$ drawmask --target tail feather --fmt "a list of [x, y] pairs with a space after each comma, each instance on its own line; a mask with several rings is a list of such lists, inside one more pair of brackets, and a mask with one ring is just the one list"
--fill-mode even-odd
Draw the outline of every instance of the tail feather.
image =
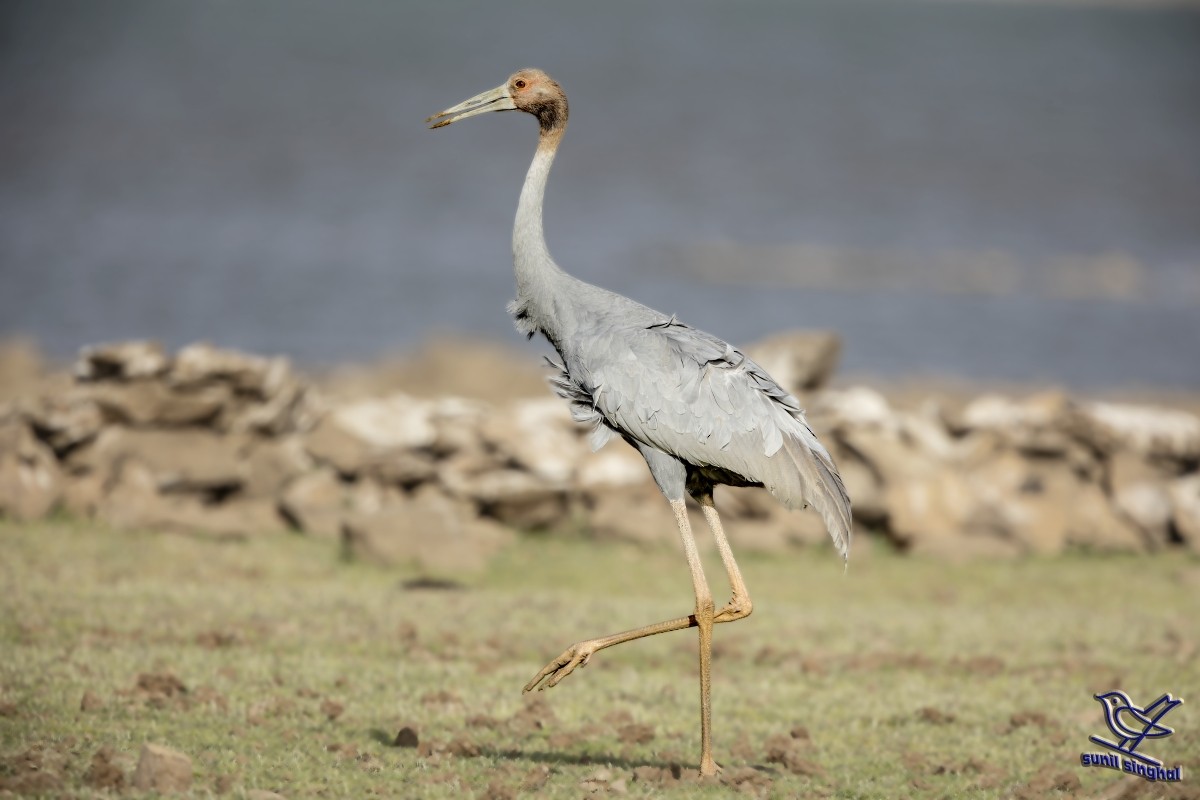
[[828, 452], [804, 422], [800, 422], [801, 431], [789, 431], [785, 434], [782, 450], [795, 467], [791, 472], [792, 480], [783, 480], [768, 486], [773, 495], [789, 508], [799, 508], [810, 505], [820, 514], [835, 547], [844, 560], [848, 561], [852, 532], [852, 517], [851, 502], [843, 482]]

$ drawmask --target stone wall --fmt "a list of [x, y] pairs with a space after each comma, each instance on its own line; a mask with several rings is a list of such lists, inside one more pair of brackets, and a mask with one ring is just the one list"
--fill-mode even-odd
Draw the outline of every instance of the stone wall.
[[[72, 372], [37, 383], [37, 390], [0, 403], [0, 514], [20, 520], [36, 519], [57, 510], [123, 528], [181, 531], [212, 537], [264, 536], [288, 530], [341, 542], [350, 554], [448, 576], [479, 568], [516, 530], [582, 530], [598, 537], [673, 544], [674, 523], [637, 453], [618, 440], [593, 455], [562, 401], [550, 395], [494, 403], [459, 397], [418, 398], [402, 393], [333, 401], [283, 361], [196, 344], [171, 355], [149, 341], [85, 348]], [[952, 413], [930, 403], [918, 411], [899, 410], [873, 388], [821, 389], [836, 362], [837, 340], [829, 335], [795, 334], [771, 338], [750, 353], [809, 403], [811, 422], [836, 456], [853, 498], [858, 532], [886, 537], [907, 551], [948, 557], [1053, 554], [1068, 549], [1138, 552], [1168, 548], [1200, 549], [1200, 418], [1186, 411], [1077, 400], [1056, 392], [1027, 397], [979, 396]], [[827, 540], [815, 514], [787, 512], [761, 490], [723, 488], [717, 495], [738, 551], [777, 551]]]

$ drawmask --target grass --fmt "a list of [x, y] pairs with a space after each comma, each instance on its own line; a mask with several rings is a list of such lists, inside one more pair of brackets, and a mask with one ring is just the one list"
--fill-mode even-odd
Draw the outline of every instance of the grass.
[[[272, 790], [288, 797], [578, 797], [593, 791], [643, 796], [726, 797], [735, 788], [762, 797], [898, 798], [913, 797], [1200, 796], [1200, 716], [1190, 701], [1167, 720], [1178, 732], [1143, 749], [1185, 769], [1184, 783], [1169, 788], [1078, 765], [1091, 733], [1106, 734], [1094, 692], [1120, 688], [1144, 704], [1167, 690], [1199, 704], [1200, 561], [1177, 553], [1140, 557], [1074, 557], [955, 565], [901, 557], [869, 544], [859, 549], [847, 575], [829, 550], [742, 560], [756, 607], [752, 618], [716, 629], [714, 700], [716, 756], [725, 769], [721, 782], [699, 782], [686, 771], [698, 762], [695, 631], [679, 632], [608, 650], [531, 705], [519, 689], [543, 664], [574, 641], [691, 611], [690, 580], [681, 554], [570, 538], [524, 537], [467, 587], [455, 590], [404, 589], [400, 572], [340, 561], [331, 545], [290, 536], [227, 544], [151, 533], [123, 533], [60, 520], [36, 525], [0, 524], [0, 789], [50, 796], [109, 796], [91, 762], [99, 749], [127, 783], [144, 742], [164, 744], [190, 755], [194, 768], [193, 797]], [[389, 746], [404, 724], [418, 731], [419, 750]], [[711, 551], [708, 572], [718, 597], [727, 590]]]

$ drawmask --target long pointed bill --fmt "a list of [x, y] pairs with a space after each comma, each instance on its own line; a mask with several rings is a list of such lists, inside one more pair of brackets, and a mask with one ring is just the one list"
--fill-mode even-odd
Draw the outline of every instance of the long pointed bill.
[[426, 119], [426, 123], [432, 123], [431, 129], [441, 127], [466, 118], [487, 112], [515, 110], [516, 106], [508, 92], [507, 85], [502, 85], [494, 89], [486, 91]]

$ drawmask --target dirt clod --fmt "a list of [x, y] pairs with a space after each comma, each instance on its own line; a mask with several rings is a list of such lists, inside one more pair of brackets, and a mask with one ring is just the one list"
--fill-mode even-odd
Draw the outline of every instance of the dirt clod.
[[952, 714], [933, 707], [923, 707], [916, 713], [919, 720], [932, 724], [939, 725], [951, 724], [955, 721], [956, 717]]
[[493, 780], [488, 784], [487, 788], [476, 796], [480, 800], [516, 800], [518, 795], [513, 789], [503, 784], [498, 780]]
[[342, 704], [326, 698], [320, 705], [320, 711], [332, 722], [342, 715], [345, 709]]
[[1048, 720], [1045, 714], [1039, 711], [1021, 711], [1013, 714], [1010, 718], [1009, 722], [1010, 730], [1015, 730], [1019, 728], [1027, 726], [1036, 727], [1046, 727]]
[[460, 757], [476, 757], [480, 755], [481, 749], [477, 743], [467, 739], [453, 739], [447, 745], [446, 750], [449, 754]]
[[89, 690], [84, 692], [80, 704], [80, 710], [84, 712], [90, 712], [102, 709], [105, 705], [104, 701], [94, 692]]
[[38, 794], [53, 795], [61, 791], [63, 783], [63, 768], [61, 754], [38, 743], [20, 754], [10, 758], [0, 760], [0, 793], [9, 792], [20, 794]]
[[1081, 782], [1078, 776], [1071, 772], [1060, 769], [1054, 765], [1045, 765], [1024, 785], [1017, 788], [1012, 797], [1016, 800], [1039, 800], [1047, 796], [1053, 791], [1066, 792], [1075, 792], [1081, 788]]
[[188, 690], [181, 680], [171, 673], [142, 673], [138, 675], [136, 685], [137, 689], [151, 695], [157, 694], [167, 697], [173, 697], [186, 694]]
[[104, 746], [93, 755], [90, 765], [83, 776], [83, 781], [87, 786], [97, 789], [119, 791], [124, 788], [126, 780], [124, 770], [114, 762], [117, 753], [110, 747]]
[[801, 739], [793, 738], [789, 735], [777, 734], [768, 738], [765, 744], [767, 762], [780, 764], [794, 774], [812, 777], [824, 777], [827, 773], [820, 765], [804, 756], [805, 745]]
[[736, 787], [740, 792], [757, 796], [768, 796], [773, 783], [769, 776], [752, 767], [741, 767], [728, 770], [720, 775], [720, 782], [728, 786]]
[[192, 781], [192, 762], [188, 756], [180, 752], [161, 745], [144, 744], [132, 782], [134, 787], [143, 791], [156, 791], [162, 793], [184, 792], [190, 788]]
[[509, 721], [510, 726], [516, 733], [527, 733], [541, 729], [557, 721], [556, 715], [545, 699], [539, 696], [527, 701], [524, 706], [511, 717]]
[[621, 726], [618, 730], [618, 738], [621, 742], [631, 744], [645, 744], [651, 741], [655, 738], [655, 731], [652, 725], [640, 723], [629, 723]]
[[228, 648], [238, 643], [238, 638], [236, 634], [229, 632], [212, 630], [203, 632], [196, 636], [195, 641], [197, 645], [203, 648], [208, 649]]
[[463, 702], [461, 697], [457, 694], [446, 690], [440, 690], [438, 691], [425, 693], [420, 699], [422, 704], [427, 705], [441, 705], [460, 704]]
[[535, 792], [541, 789], [545, 785], [549, 778], [550, 772], [549, 767], [545, 765], [540, 765], [531, 769], [523, 778], [520, 787], [523, 792]]
[[501, 720], [489, 715], [483, 714], [476, 714], [469, 717], [465, 720], [465, 726], [469, 728], [478, 728], [491, 729], [498, 728], [502, 724]]
[[394, 739], [393, 744], [394, 747], [408, 748], [417, 748], [419, 745], [419, 739], [418, 734], [415, 728], [411, 726], [404, 726], [399, 730]]

